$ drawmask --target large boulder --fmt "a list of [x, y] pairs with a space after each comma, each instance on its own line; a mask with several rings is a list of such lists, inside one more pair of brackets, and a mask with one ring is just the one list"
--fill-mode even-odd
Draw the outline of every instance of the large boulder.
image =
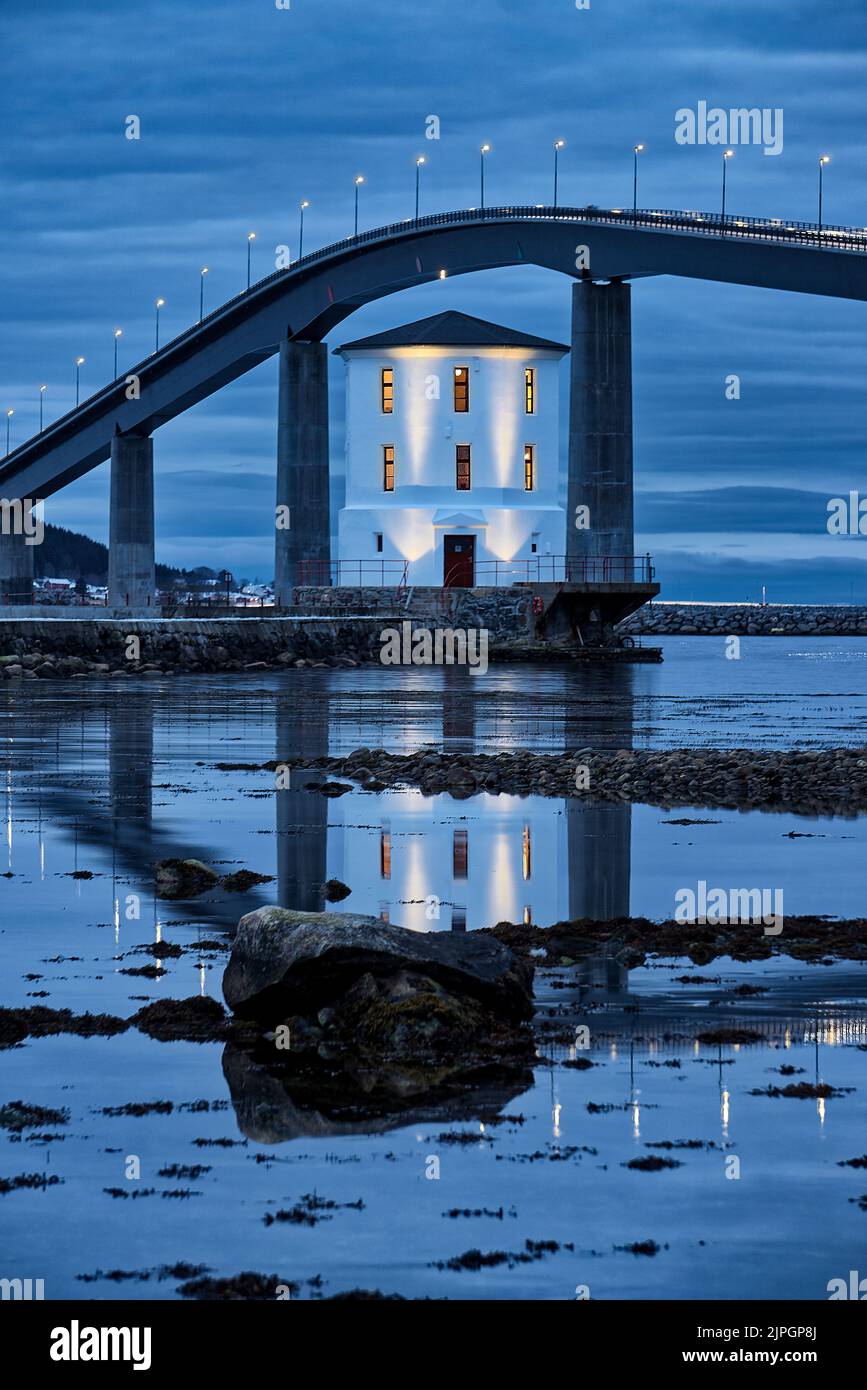
[[313, 1017], [345, 996], [366, 977], [373, 983], [387, 982], [392, 997], [401, 978], [433, 982], [437, 993], [474, 1001], [497, 1018], [516, 1024], [532, 1017], [532, 964], [517, 959], [510, 949], [487, 934], [459, 933], [417, 933], [370, 917], [352, 914], [299, 912], [268, 906], [241, 918], [223, 981], [225, 1000], [236, 1014], [271, 1023], [292, 1016]]

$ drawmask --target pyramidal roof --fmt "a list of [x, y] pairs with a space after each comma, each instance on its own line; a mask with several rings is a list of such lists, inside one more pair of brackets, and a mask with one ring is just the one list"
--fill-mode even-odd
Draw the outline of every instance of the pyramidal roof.
[[528, 334], [455, 311], [447, 311], [365, 338], [344, 344], [334, 350], [336, 354], [353, 350], [413, 346], [536, 348], [565, 353], [569, 351], [568, 347], [550, 340]]

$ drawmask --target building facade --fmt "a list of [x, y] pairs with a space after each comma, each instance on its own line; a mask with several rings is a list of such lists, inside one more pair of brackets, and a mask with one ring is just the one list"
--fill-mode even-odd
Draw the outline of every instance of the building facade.
[[556, 565], [566, 549], [565, 512], [559, 503], [559, 366], [567, 347], [455, 312], [448, 312], [337, 348], [346, 365], [346, 495], [338, 526], [338, 583], [398, 584], [405, 573], [408, 584], [440, 586], [498, 585], [536, 578], [557, 578]]

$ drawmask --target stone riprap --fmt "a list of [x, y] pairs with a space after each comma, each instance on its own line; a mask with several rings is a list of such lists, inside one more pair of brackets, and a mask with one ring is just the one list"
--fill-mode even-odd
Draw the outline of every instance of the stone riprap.
[[[481, 793], [582, 798], [587, 801], [640, 802], [666, 808], [682, 806], [772, 810], [794, 814], [854, 816], [867, 810], [867, 746], [818, 751], [690, 748], [656, 751], [597, 752], [586, 749], [555, 755], [523, 751], [494, 754], [441, 754], [427, 749], [403, 756], [362, 747], [344, 758], [286, 759], [283, 764], [339, 775], [371, 790], [406, 785], [418, 787], [426, 796], [447, 792], [459, 800]], [[320, 785], [329, 796], [333, 785], [299, 771], [297, 775], [300, 785]], [[261, 770], [274, 771], [277, 765], [269, 762]]]
[[689, 635], [786, 636], [867, 636], [867, 605], [809, 605], [681, 603], [655, 601], [648, 604], [623, 622], [618, 629], [619, 634], [658, 636]]
[[[356, 665], [380, 659], [382, 617], [333, 617], [326, 618], [119, 620], [36, 619], [0, 620], [0, 675], [9, 679], [62, 678], [178, 672], [251, 672], [305, 665]], [[139, 659], [130, 659], [131, 637], [139, 639]]]

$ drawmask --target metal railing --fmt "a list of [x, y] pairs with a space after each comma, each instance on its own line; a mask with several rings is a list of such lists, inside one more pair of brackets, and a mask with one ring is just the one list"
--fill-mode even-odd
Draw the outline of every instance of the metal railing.
[[507, 584], [556, 583], [651, 583], [655, 573], [650, 554], [644, 556], [600, 557], [534, 556], [514, 561], [482, 560], [475, 563], [474, 587], [498, 586]]
[[576, 208], [516, 205], [460, 210], [407, 219], [341, 239], [304, 256], [285, 269], [277, 270], [227, 301], [110, 383], [7, 454], [0, 463], [0, 477], [8, 464], [39, 440], [47, 440], [54, 432], [125, 390], [127, 376], [141, 376], [166, 363], [174, 352], [242, 304], [253, 302], [277, 283], [374, 242], [384, 242], [423, 231], [475, 223], [481, 224], [515, 220], [546, 221], [595, 225], [614, 225], [646, 231], [678, 231], [699, 235], [762, 241], [798, 247], [867, 254], [867, 229], [778, 219], [671, 210], [601, 209], [591, 204]]
[[407, 586], [408, 561], [363, 559], [359, 560], [321, 561], [303, 561], [299, 563], [296, 587], [310, 586], [315, 587], [330, 586], [334, 587], [369, 586], [403, 589]]

